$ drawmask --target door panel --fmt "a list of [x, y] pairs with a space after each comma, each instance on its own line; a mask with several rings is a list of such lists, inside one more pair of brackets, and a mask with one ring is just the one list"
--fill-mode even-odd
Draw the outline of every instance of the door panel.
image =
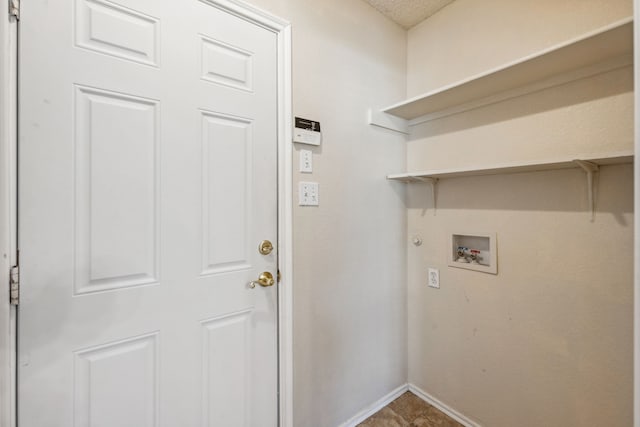
[[20, 427], [277, 426], [277, 287], [247, 286], [265, 270], [276, 276], [277, 247], [269, 256], [258, 253], [258, 242], [277, 239], [276, 106], [276, 34], [221, 10], [208, 1], [107, 0], [78, 0], [69, 3], [38, 0], [23, 5], [20, 32], [20, 142], [19, 237], [22, 289], [19, 311], [19, 413]]
[[[207, 320], [202, 322], [204, 347], [202, 356], [204, 367], [202, 377], [205, 407], [203, 415], [204, 425], [212, 427], [220, 425], [237, 426], [249, 425], [251, 403], [248, 392], [252, 387], [252, 378], [246, 374], [250, 370], [251, 314], [251, 310], [241, 312]], [[223, 388], [219, 386], [221, 380], [230, 383], [236, 383], [233, 387]], [[222, 352], [218, 343], [227, 342], [227, 346]], [[229, 401], [234, 402], [233, 406], [225, 403]]]
[[74, 368], [74, 421], [76, 426], [109, 426], [152, 427], [157, 425], [158, 405], [157, 372], [158, 368], [157, 333], [86, 349], [75, 353]]
[[74, 280], [76, 294], [154, 283], [158, 281], [158, 185], [159, 157], [158, 112], [159, 106], [157, 101], [94, 89], [75, 86], [75, 143], [73, 148], [75, 159], [74, 171], [75, 237], [76, 272]]
[[[203, 265], [202, 274], [213, 274], [250, 269], [249, 260], [250, 236], [246, 233], [252, 210], [252, 200], [246, 196], [251, 194], [251, 184], [252, 122], [248, 119], [228, 116], [201, 110], [202, 116], [203, 224]], [[222, 203], [230, 208], [223, 210], [215, 208]]]
[[111, 2], [96, 0], [77, 0], [75, 26], [75, 38], [76, 46], [85, 48], [117, 57], [151, 65], [159, 65], [157, 61], [159, 46], [159, 21], [155, 18]]

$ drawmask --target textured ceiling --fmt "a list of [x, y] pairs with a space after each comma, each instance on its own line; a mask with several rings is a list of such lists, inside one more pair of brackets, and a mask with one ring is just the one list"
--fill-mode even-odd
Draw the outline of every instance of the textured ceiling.
[[385, 15], [406, 29], [408, 29], [421, 22], [455, 0], [364, 0]]

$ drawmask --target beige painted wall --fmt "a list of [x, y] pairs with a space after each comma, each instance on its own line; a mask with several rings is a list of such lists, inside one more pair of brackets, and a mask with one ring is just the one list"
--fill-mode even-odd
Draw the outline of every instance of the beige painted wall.
[[408, 95], [413, 96], [486, 71], [578, 36], [615, 21], [632, 15], [632, 0], [547, 0], [525, 1], [493, 0], [479, 1], [457, 0], [426, 21], [410, 30], [408, 41]]
[[[408, 245], [409, 381], [484, 426], [628, 426], [632, 425], [633, 297], [633, 173], [632, 165], [602, 167], [600, 172], [595, 222], [590, 222], [584, 173], [573, 170], [443, 180], [438, 186], [438, 209], [434, 217], [428, 186], [412, 185], [408, 192], [408, 234], [424, 237], [423, 247]], [[414, 128], [407, 155], [409, 170], [482, 165], [633, 149], [633, 84], [631, 67], [424, 124]], [[632, 14], [631, 0], [589, 0], [518, 2], [510, 0], [458, 0], [408, 33], [408, 95], [415, 95], [514, 60]], [[455, 230], [498, 233], [498, 276], [446, 267], [448, 233]], [[440, 268], [441, 290], [426, 288], [426, 267]]]
[[406, 211], [402, 189], [393, 188], [383, 179], [386, 174], [405, 168], [405, 147], [403, 138], [366, 125], [366, 110], [373, 105], [384, 105], [404, 97], [406, 77], [406, 32], [360, 0], [250, 0], [253, 4], [291, 21], [293, 30], [293, 115], [322, 121], [323, 145], [314, 149], [314, 172], [310, 175], [298, 173], [298, 145], [294, 149], [294, 189], [300, 180], [320, 182], [320, 207], [294, 207], [294, 426], [299, 427], [335, 427], [402, 384], [406, 383], [407, 368], [406, 309], [406, 257], [403, 231], [406, 226]]

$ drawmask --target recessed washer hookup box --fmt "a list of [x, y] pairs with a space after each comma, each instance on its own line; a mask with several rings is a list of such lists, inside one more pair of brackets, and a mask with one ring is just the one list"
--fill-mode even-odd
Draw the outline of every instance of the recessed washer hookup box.
[[450, 249], [447, 262], [450, 267], [460, 268], [493, 274], [497, 274], [497, 256], [496, 233], [477, 233], [450, 233]]

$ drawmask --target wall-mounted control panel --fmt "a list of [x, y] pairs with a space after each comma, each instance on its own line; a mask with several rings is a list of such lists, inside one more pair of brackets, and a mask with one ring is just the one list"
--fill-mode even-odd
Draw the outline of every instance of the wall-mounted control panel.
[[450, 248], [448, 251], [448, 265], [452, 267], [461, 268], [493, 274], [497, 274], [497, 256], [496, 233], [451, 233], [450, 242]]
[[298, 117], [295, 117], [295, 124], [293, 138], [293, 142], [318, 146], [319, 146], [322, 140], [320, 122]]

